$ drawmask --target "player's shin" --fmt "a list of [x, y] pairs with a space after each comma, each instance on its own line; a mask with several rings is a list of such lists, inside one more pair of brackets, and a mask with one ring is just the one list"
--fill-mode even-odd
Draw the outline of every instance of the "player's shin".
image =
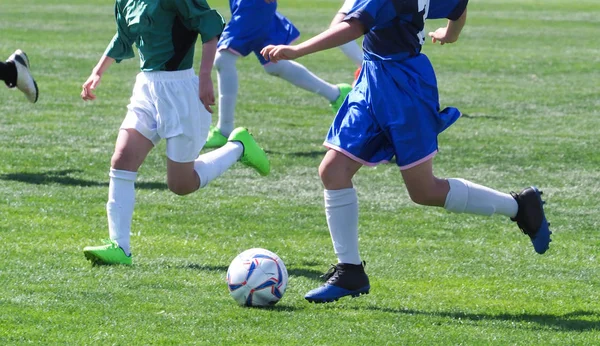
[[496, 213], [510, 217], [514, 217], [517, 213], [518, 205], [515, 199], [509, 194], [503, 193], [463, 179], [458, 179], [452, 178], [448, 180], [450, 187], [445, 203], [444, 208], [449, 211], [457, 213], [466, 213], [489, 216]]
[[135, 202], [135, 192], [134, 183], [138, 172], [110, 169], [109, 195], [107, 205], [106, 204], [110, 239], [116, 242], [128, 256], [130, 253], [130, 231]]
[[356, 192], [354, 188], [348, 188], [339, 190], [324, 190], [325, 211], [335, 253], [340, 263], [357, 264], [361, 264], [361, 260], [358, 248], [358, 201]]

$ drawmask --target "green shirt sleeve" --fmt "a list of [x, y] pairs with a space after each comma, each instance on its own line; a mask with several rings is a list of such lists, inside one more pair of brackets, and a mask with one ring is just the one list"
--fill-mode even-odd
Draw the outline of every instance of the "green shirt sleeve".
[[114, 59], [118, 62], [125, 59], [133, 58], [134, 56], [133, 45], [135, 41], [135, 37], [132, 36], [125, 20], [119, 7], [119, 1], [117, 1], [115, 5], [115, 14], [117, 26], [117, 31], [107, 48], [104, 54], [105, 55]]
[[204, 43], [220, 35], [225, 27], [225, 21], [219, 12], [210, 8], [210, 7], [205, 0], [172, 0], [172, 4], [173, 4], [184, 25], [190, 30], [198, 32], [201, 36], [202, 42]]

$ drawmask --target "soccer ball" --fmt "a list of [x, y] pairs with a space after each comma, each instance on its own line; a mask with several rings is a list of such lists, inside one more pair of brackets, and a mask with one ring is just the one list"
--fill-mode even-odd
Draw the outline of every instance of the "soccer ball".
[[230, 294], [238, 304], [245, 306], [267, 306], [276, 304], [282, 297], [285, 292], [288, 281], [288, 275], [287, 270], [282, 260], [274, 253], [268, 250], [260, 248], [252, 248], [241, 253], [234, 258], [229, 267], [227, 273], [227, 281]]

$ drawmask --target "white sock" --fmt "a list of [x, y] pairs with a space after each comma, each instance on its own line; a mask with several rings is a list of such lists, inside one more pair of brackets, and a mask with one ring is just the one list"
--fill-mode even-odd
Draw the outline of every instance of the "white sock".
[[450, 185], [450, 190], [446, 198], [444, 208], [449, 211], [459, 213], [468, 213], [488, 216], [496, 213], [514, 218], [518, 211], [518, 205], [515, 199], [509, 194], [503, 193], [471, 182], [463, 179], [452, 179], [447, 179]]
[[218, 106], [219, 118], [216, 126], [220, 129], [221, 133], [227, 138], [234, 129], [234, 123], [235, 109], [238, 91], [238, 78], [236, 64], [238, 56], [227, 50], [222, 50], [217, 52], [214, 65], [217, 70], [218, 88]]
[[356, 41], [351, 41], [347, 43], [340, 46], [339, 47], [346, 56], [354, 62], [357, 67], [361, 67], [363, 59], [363, 53], [362, 49], [358, 44]]
[[228, 142], [223, 146], [205, 154], [200, 155], [194, 162], [194, 168], [200, 179], [200, 188], [205, 187], [208, 183], [224, 173], [226, 170], [239, 160], [243, 153], [243, 145], [239, 142]]
[[338, 190], [324, 190], [325, 211], [335, 253], [338, 258], [339, 263], [361, 264], [361, 260], [358, 248], [358, 201], [356, 192], [354, 188], [349, 188]]
[[124, 251], [128, 255], [130, 255], [130, 231], [135, 202], [135, 192], [134, 183], [138, 172], [112, 169], [111, 167], [109, 175], [110, 176], [108, 200], [106, 207], [108, 220], [109, 234], [110, 239], [116, 242]]
[[330, 102], [334, 102], [339, 97], [340, 92], [338, 87], [323, 80], [311, 72], [304, 66], [294, 61], [283, 60], [276, 63], [270, 63], [263, 66], [266, 72], [272, 75], [282, 78], [296, 86], [308, 91], [318, 94], [326, 98]]

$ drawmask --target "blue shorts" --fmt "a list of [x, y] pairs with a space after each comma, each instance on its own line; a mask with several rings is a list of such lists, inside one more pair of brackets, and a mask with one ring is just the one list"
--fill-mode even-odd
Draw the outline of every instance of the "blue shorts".
[[433, 157], [437, 152], [438, 147], [437, 136], [461, 116], [459, 110], [451, 107], [440, 111], [437, 83], [434, 71], [428, 58], [422, 54], [403, 61], [363, 61], [362, 70], [356, 85], [347, 97], [338, 112], [329, 130], [324, 145], [330, 148], [341, 152], [356, 161], [370, 166], [390, 161], [395, 155], [397, 164], [402, 169], [411, 168]]
[[268, 2], [264, 0], [239, 0], [231, 3], [231, 8], [232, 16], [230, 21], [226, 26], [218, 42], [218, 50], [228, 49], [242, 56], [246, 56], [253, 51], [263, 66], [268, 63], [260, 53], [261, 49], [270, 44], [289, 44], [299, 37], [300, 32], [287, 18], [276, 11], [277, 6], [277, 2]]

